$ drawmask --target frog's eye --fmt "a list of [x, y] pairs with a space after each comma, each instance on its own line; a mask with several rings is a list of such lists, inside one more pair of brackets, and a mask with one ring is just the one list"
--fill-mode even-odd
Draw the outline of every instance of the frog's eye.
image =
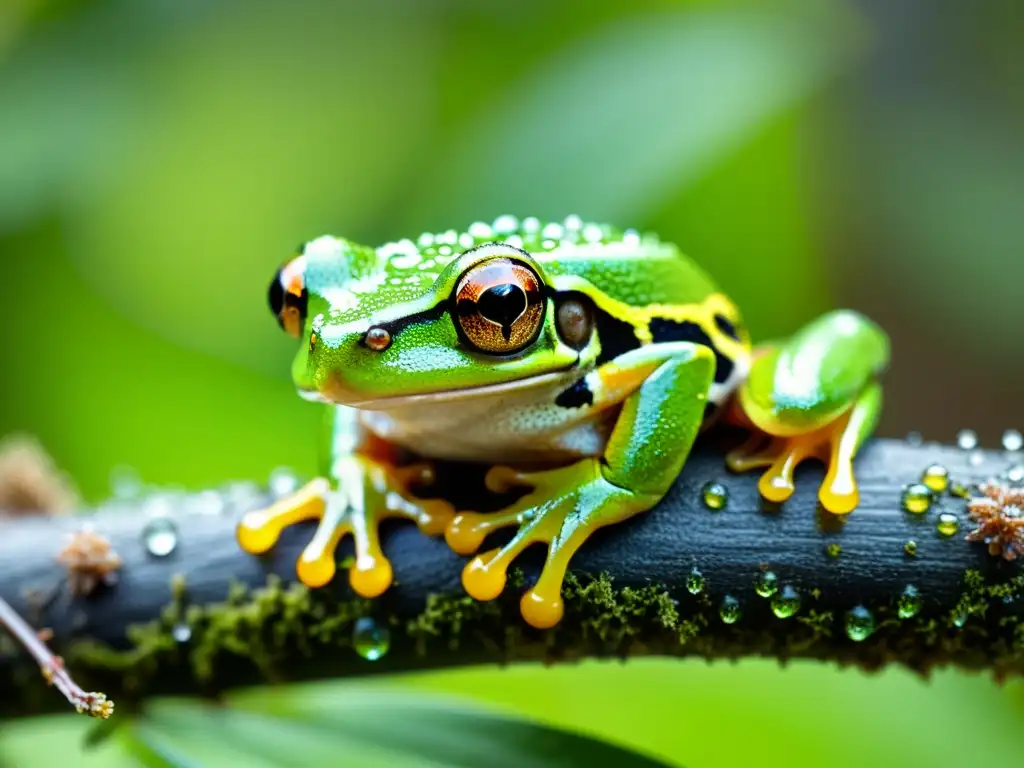
[[508, 259], [496, 259], [478, 265], [467, 272], [460, 281], [455, 294], [455, 312], [458, 326], [467, 341], [481, 351], [493, 354], [508, 355], [521, 351], [536, 339], [543, 324], [544, 312], [544, 296], [540, 279], [530, 268], [521, 263]]
[[300, 338], [302, 333], [307, 311], [308, 299], [308, 292], [305, 285], [305, 273], [306, 261], [304, 256], [299, 256], [288, 262], [277, 271], [270, 285], [268, 295], [270, 307], [282, 328], [292, 336]]

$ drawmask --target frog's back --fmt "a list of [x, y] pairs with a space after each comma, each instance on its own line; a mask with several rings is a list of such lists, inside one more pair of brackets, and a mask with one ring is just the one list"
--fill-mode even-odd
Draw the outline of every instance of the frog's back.
[[644, 306], [654, 304], [677, 305], [698, 303], [718, 290], [709, 276], [674, 245], [662, 242], [656, 237], [629, 229], [619, 230], [609, 225], [585, 222], [575, 215], [560, 222], [546, 222], [533, 217], [520, 219], [510, 216], [501, 216], [492, 223], [477, 222], [461, 233], [452, 232], [422, 235], [417, 243], [425, 252], [423, 257], [435, 257], [442, 264], [459, 252], [489, 242], [505, 242], [529, 252], [552, 277], [569, 276], [585, 279], [616, 300], [632, 306]]

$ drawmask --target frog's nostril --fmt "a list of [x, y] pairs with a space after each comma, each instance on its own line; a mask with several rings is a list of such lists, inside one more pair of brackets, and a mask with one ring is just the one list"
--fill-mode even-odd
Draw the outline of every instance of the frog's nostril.
[[520, 286], [509, 283], [489, 287], [477, 300], [477, 308], [480, 315], [505, 329], [510, 329], [515, 322], [526, 310], [528, 306], [527, 295]]

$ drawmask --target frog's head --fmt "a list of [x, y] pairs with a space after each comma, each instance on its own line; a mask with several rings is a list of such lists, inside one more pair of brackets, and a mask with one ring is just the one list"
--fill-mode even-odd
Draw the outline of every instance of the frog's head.
[[300, 393], [310, 399], [374, 409], [466, 395], [470, 390], [485, 393], [552, 383], [593, 362], [599, 352], [592, 305], [582, 294], [555, 292], [547, 282], [542, 267], [526, 252], [507, 244], [492, 243], [468, 250], [441, 267], [420, 256], [410, 241], [377, 251], [331, 236], [309, 242], [299, 255], [280, 269], [270, 287], [270, 304], [282, 327], [303, 342], [293, 364], [293, 376]]

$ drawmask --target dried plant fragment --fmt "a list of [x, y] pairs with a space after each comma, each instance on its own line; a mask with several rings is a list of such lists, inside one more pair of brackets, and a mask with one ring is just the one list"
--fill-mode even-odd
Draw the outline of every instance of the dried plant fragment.
[[989, 554], [1011, 560], [1024, 554], [1024, 488], [993, 482], [980, 485], [982, 496], [973, 498], [968, 502], [968, 516], [979, 525], [966, 536], [967, 540], [987, 543]]
[[10, 605], [0, 597], [0, 625], [6, 626], [9, 631], [37, 661], [46, 680], [60, 691], [79, 713], [84, 713], [97, 718], [108, 719], [113, 712], [115, 706], [103, 693], [87, 693], [75, 683], [66, 670], [62, 659], [51, 652], [40, 637]]
[[0, 444], [0, 515], [57, 514], [68, 512], [77, 504], [77, 495], [66, 477], [57, 469], [52, 460], [35, 439], [23, 436], [7, 437]]
[[99, 585], [111, 585], [116, 582], [117, 573], [122, 564], [122, 560], [105, 537], [89, 529], [83, 529], [72, 534], [57, 559], [68, 571], [68, 587], [72, 595], [79, 597], [86, 597], [93, 593]]

